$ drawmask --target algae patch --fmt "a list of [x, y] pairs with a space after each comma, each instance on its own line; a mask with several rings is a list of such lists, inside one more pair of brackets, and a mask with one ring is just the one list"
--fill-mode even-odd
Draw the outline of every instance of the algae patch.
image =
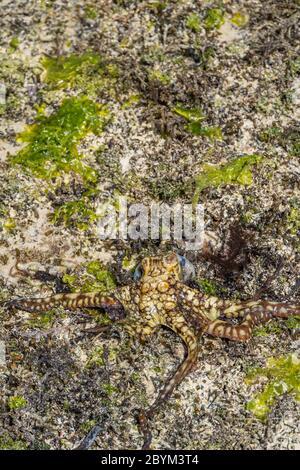
[[10, 437], [6, 432], [4, 435], [0, 436], [0, 450], [25, 450], [28, 448], [28, 444], [24, 441], [20, 440], [15, 440]]
[[[56, 315], [57, 313], [55, 309], [52, 309], [46, 312], [45, 312], [41, 315], [35, 315], [33, 314], [31, 318], [27, 321], [29, 327], [42, 329], [44, 330], [52, 327], [56, 319]], [[60, 318], [64, 317], [64, 313], [62, 313], [61, 315], [60, 313]]]
[[52, 87], [61, 89], [74, 88], [83, 90], [89, 95], [97, 94], [98, 91], [104, 88], [108, 88], [114, 83], [118, 76], [118, 70], [115, 64], [106, 63], [100, 55], [92, 52], [87, 52], [83, 54], [71, 54], [67, 56], [51, 57], [44, 57], [41, 62], [44, 69], [43, 80]]
[[238, 11], [230, 18], [230, 21], [236, 26], [240, 28], [244, 28], [247, 24], [249, 22], [249, 18], [248, 14], [244, 12]]
[[24, 408], [27, 404], [27, 402], [25, 398], [21, 396], [13, 396], [9, 398], [8, 402], [8, 406], [10, 410], [14, 410]]
[[224, 12], [219, 8], [210, 8], [209, 10], [208, 8], [204, 21], [204, 25], [207, 30], [218, 29], [224, 24]]
[[98, 346], [100, 347], [96, 347], [92, 352], [86, 364], [86, 367], [91, 367], [95, 366], [97, 367], [101, 367], [105, 365], [104, 352], [104, 350], [102, 346]]
[[300, 231], [300, 208], [298, 207], [291, 207], [290, 211], [287, 217], [288, 228], [291, 234], [293, 235], [297, 235]]
[[104, 269], [100, 261], [96, 260], [82, 266], [82, 272], [80, 276], [66, 274], [63, 276], [63, 280], [70, 288], [72, 292], [105, 292], [113, 290], [116, 286], [115, 280], [112, 274], [108, 270]]
[[[91, 262], [87, 264], [86, 269], [87, 274], [93, 277], [94, 281], [91, 286], [99, 291], [109, 291], [115, 288], [116, 284], [113, 276], [108, 270], [104, 270], [100, 262], [96, 260]], [[86, 286], [90, 289], [90, 283], [88, 283], [83, 286], [84, 290]]]
[[253, 413], [258, 419], [265, 420], [276, 400], [284, 394], [290, 394], [295, 400], [300, 401], [300, 358], [295, 354], [291, 354], [291, 355], [274, 358], [272, 357], [268, 359], [265, 368], [255, 368], [247, 375], [246, 382], [249, 386], [256, 382], [258, 378], [263, 377], [268, 378], [268, 383], [262, 392], [255, 395], [253, 399], [247, 404], [247, 409]]
[[300, 133], [297, 127], [282, 129], [277, 126], [271, 126], [260, 133], [259, 137], [262, 142], [273, 145], [278, 144], [288, 152], [289, 156], [294, 157], [300, 157]]
[[256, 337], [263, 337], [268, 336], [272, 334], [278, 334], [282, 333], [283, 330], [279, 323], [274, 322], [269, 324], [256, 326], [253, 331], [253, 336]]
[[207, 137], [210, 141], [217, 140], [223, 140], [222, 132], [220, 128], [215, 126], [206, 126], [201, 123], [206, 120], [206, 116], [204, 114], [201, 109], [195, 108], [186, 108], [181, 106], [177, 106], [173, 108], [173, 112], [182, 117], [188, 122], [185, 127], [186, 130], [194, 135], [198, 136]]
[[9, 44], [12, 49], [13, 50], [19, 49], [18, 48], [20, 44], [20, 39], [17, 37], [13, 37], [10, 42]]
[[205, 189], [211, 187], [216, 187], [229, 184], [251, 185], [253, 181], [253, 177], [251, 167], [261, 161], [262, 157], [256, 154], [248, 155], [236, 158], [232, 161], [221, 166], [214, 166], [206, 164], [202, 166], [202, 173], [196, 177], [196, 188], [193, 199], [193, 203], [197, 203], [200, 193]]
[[97, 18], [97, 11], [90, 5], [86, 5], [84, 8], [84, 14], [85, 18], [92, 20], [98, 19]]
[[174, 112], [184, 118], [188, 121], [192, 123], [195, 122], [200, 122], [205, 119], [205, 116], [202, 110], [197, 108], [185, 108], [181, 106], [177, 106], [174, 108]]
[[13, 232], [16, 228], [16, 222], [13, 218], [9, 217], [0, 224], [0, 228], [1, 226], [5, 231], [9, 232]]
[[170, 84], [171, 80], [169, 76], [159, 70], [155, 69], [154, 69], [149, 72], [148, 77], [149, 81], [158, 82], [162, 84], [162, 85], [166, 85]]
[[18, 58], [13, 58], [8, 54], [0, 53], [0, 60], [1, 65], [0, 70], [0, 83], [5, 86], [1, 94], [4, 99], [1, 100], [0, 111], [0, 115], [6, 114], [11, 117], [19, 117], [23, 110], [25, 105], [28, 101], [28, 93], [24, 93], [22, 90], [24, 83], [28, 78], [32, 72], [24, 61]]
[[85, 192], [80, 199], [66, 202], [62, 204], [55, 208], [54, 212], [51, 218], [51, 222], [55, 224], [63, 222], [66, 227], [75, 226], [80, 230], [89, 230], [90, 224], [98, 219], [98, 217], [95, 211], [93, 200], [91, 196], [91, 192], [96, 194], [97, 192], [90, 189]]
[[200, 31], [201, 27], [201, 23], [198, 14], [194, 13], [192, 13], [187, 17], [186, 22], [186, 24], [187, 28], [196, 33]]
[[[112, 349], [108, 350], [107, 352], [103, 346], [96, 346], [92, 351], [86, 363], [86, 367], [94, 367], [92, 366], [100, 367], [105, 366], [106, 362], [114, 360], [116, 356], [116, 351]], [[108, 383], [103, 383], [101, 387], [103, 391], [109, 395], [116, 391], [115, 387], [114, 387]]]
[[64, 100], [58, 110], [49, 116], [39, 115], [37, 119], [37, 123], [31, 126], [19, 135], [20, 141], [28, 143], [28, 145], [18, 152], [12, 159], [12, 163], [20, 165], [25, 169], [29, 170], [35, 176], [46, 179], [56, 177], [62, 172], [73, 172], [82, 176], [83, 179], [89, 181], [95, 181], [96, 177], [95, 172], [92, 168], [83, 163], [82, 156], [78, 153], [77, 146], [82, 139], [89, 133], [100, 134], [110, 114], [106, 107], [93, 102], [85, 97], [75, 97]]
[[203, 293], [208, 295], [213, 296], [217, 295], [220, 290], [219, 286], [212, 280], [211, 280], [204, 278], [202, 279], [197, 279], [196, 281], [200, 289]]
[[[104, 268], [99, 260], [95, 260], [83, 265], [80, 268], [80, 272], [76, 273], [65, 273], [62, 279], [72, 293], [82, 293], [99, 292], [103, 293], [110, 292], [116, 288], [116, 282], [114, 276], [110, 271]], [[111, 323], [111, 322], [107, 314], [96, 309], [88, 309], [90, 314], [98, 324], [105, 325]]]

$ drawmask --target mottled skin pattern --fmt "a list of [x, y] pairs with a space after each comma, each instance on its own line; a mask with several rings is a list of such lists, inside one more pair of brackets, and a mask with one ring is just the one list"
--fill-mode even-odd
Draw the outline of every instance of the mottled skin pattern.
[[[295, 305], [288, 303], [280, 303], [263, 300], [256, 300], [233, 302], [206, 295], [185, 285], [182, 281], [184, 258], [178, 257], [174, 252], [164, 257], [149, 257], [144, 259], [139, 268], [141, 273], [140, 280], [132, 285], [118, 288], [106, 297], [98, 293], [80, 294], [60, 294], [41, 299], [16, 300], [9, 303], [13, 307], [32, 312], [44, 312], [56, 306], [61, 305], [68, 309], [74, 309], [88, 307], [99, 307], [104, 309], [113, 320], [120, 320], [125, 318], [124, 325], [130, 335], [137, 337], [142, 343], [159, 327], [163, 325], [169, 328], [179, 335], [186, 346], [187, 353], [184, 360], [174, 374], [162, 389], [152, 406], [146, 411], [140, 412], [138, 419], [140, 428], [144, 436], [144, 449], [149, 448], [151, 441], [151, 434], [149, 428], [148, 421], [163, 402], [168, 399], [174, 389], [184, 378], [196, 363], [199, 350], [199, 338], [203, 333], [236, 341], [244, 342], [249, 340], [255, 325], [267, 322], [274, 317], [287, 318], [292, 315], [300, 315], [300, 305]], [[226, 319], [239, 318], [243, 320], [236, 326]]]

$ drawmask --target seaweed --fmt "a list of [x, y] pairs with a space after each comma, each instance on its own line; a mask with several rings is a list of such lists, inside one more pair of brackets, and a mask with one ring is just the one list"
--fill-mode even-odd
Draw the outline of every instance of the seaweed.
[[300, 231], [300, 207], [291, 207], [290, 211], [287, 217], [287, 221], [289, 232], [293, 235], [297, 235]]
[[230, 19], [230, 21], [236, 26], [240, 28], [242, 28], [246, 26], [249, 20], [249, 16], [244, 12], [240, 11], [237, 11]]
[[21, 440], [16, 440], [12, 438], [6, 433], [5, 434], [0, 436], [0, 450], [24, 450], [28, 449], [28, 445], [25, 441]]
[[[93, 202], [91, 198], [84, 194], [80, 199], [66, 202], [62, 204], [55, 208], [53, 213], [50, 219], [53, 224], [63, 223], [67, 227], [75, 226], [80, 230], [84, 231], [89, 229], [91, 223], [99, 219], [95, 210]], [[88, 190], [87, 193], [91, 193]]]
[[43, 79], [47, 84], [53, 88], [64, 89], [79, 89], [90, 96], [98, 93], [98, 91], [104, 88], [110, 88], [115, 82], [118, 76], [118, 67], [114, 64], [105, 62], [100, 55], [90, 51], [80, 54], [76, 54], [64, 55], [56, 57], [45, 57], [41, 60], [41, 64], [44, 68]]
[[186, 108], [180, 105], [173, 108], [173, 112], [184, 118], [188, 122], [185, 127], [186, 130], [194, 135], [198, 136], [207, 137], [210, 141], [217, 140], [222, 140], [223, 137], [221, 129], [219, 127], [209, 126], [203, 126], [202, 122], [206, 120], [206, 117], [202, 110], [197, 108]]
[[95, 20], [97, 17], [97, 12], [93, 6], [88, 4], [84, 6], [84, 14], [85, 18], [92, 20]]
[[225, 21], [224, 18], [224, 13], [222, 9], [218, 8], [211, 8], [207, 10], [206, 15], [204, 21], [204, 25], [207, 30], [218, 29], [223, 25]]
[[263, 391], [255, 395], [253, 399], [247, 404], [247, 409], [253, 413], [258, 418], [265, 421], [277, 399], [286, 394], [290, 394], [295, 400], [300, 401], [300, 358], [295, 354], [292, 354], [276, 358], [272, 357], [268, 359], [265, 368], [260, 367], [256, 368], [249, 372], [245, 382], [250, 385], [256, 382], [258, 378], [265, 377], [268, 381], [268, 382]]
[[219, 290], [219, 288], [217, 284], [212, 280], [210, 280], [205, 278], [203, 279], [197, 279], [196, 282], [200, 289], [205, 294], [212, 296], [215, 296]]
[[271, 126], [260, 133], [259, 137], [261, 141], [272, 145], [277, 144], [286, 150], [291, 157], [300, 157], [300, 129], [296, 126], [292, 126], [285, 129], [282, 129], [277, 126]]
[[253, 177], [251, 169], [253, 165], [260, 163], [262, 159], [261, 155], [253, 154], [239, 157], [221, 166], [214, 166], [206, 164], [202, 166], [202, 173], [196, 177], [196, 188], [193, 199], [194, 204], [198, 202], [199, 196], [204, 189], [212, 187], [217, 187], [230, 184], [249, 185], [253, 184]]
[[162, 84], [163, 85], [168, 85], [171, 81], [170, 77], [167, 74], [160, 71], [156, 69], [154, 69], [149, 72], [148, 77], [149, 81], [158, 82]]
[[75, 275], [65, 274], [63, 277], [63, 281], [68, 285], [72, 292], [105, 292], [113, 290], [117, 286], [113, 275], [108, 270], [104, 269], [100, 261], [96, 260], [82, 266], [83, 272], [80, 277]]
[[8, 406], [10, 410], [15, 410], [23, 408], [27, 405], [27, 402], [25, 398], [21, 396], [13, 396], [8, 399]]
[[47, 179], [56, 177], [63, 172], [68, 173], [72, 172], [80, 175], [86, 181], [96, 181], [96, 172], [82, 161], [83, 156], [78, 153], [77, 146], [84, 137], [89, 133], [100, 134], [104, 127], [109, 117], [109, 112], [106, 106], [95, 103], [83, 96], [84, 97], [73, 97], [64, 100], [58, 110], [49, 116], [42, 115], [38, 115], [36, 123], [28, 127], [27, 130], [19, 134], [19, 140], [28, 144], [15, 155], [11, 157], [11, 163], [20, 165], [25, 169], [30, 171], [36, 177]]
[[186, 24], [187, 28], [196, 33], [200, 31], [201, 27], [201, 23], [200, 20], [199, 15], [195, 13], [191, 13], [187, 18], [186, 20]]
[[13, 50], [14, 50], [18, 49], [20, 42], [19, 38], [17, 37], [13, 37], [10, 42], [9, 44], [12, 49]]

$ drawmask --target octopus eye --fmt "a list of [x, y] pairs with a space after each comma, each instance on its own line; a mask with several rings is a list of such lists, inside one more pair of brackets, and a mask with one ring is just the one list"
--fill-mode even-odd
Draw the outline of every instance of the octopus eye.
[[180, 255], [177, 255], [178, 260], [181, 267], [184, 268], [186, 264], [186, 258]]
[[186, 258], [180, 255], [177, 255], [178, 261], [181, 267], [182, 275], [184, 282], [186, 282], [191, 279], [195, 277], [195, 269], [192, 263]]
[[144, 273], [143, 267], [142, 267], [141, 263], [139, 263], [136, 268], [134, 272], [134, 273], [133, 277], [134, 281], [139, 281], [142, 277]]

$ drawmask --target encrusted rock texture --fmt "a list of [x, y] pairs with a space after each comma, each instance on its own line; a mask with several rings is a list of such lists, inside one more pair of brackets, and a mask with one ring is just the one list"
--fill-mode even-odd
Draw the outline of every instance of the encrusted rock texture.
[[[107, 275], [117, 286], [132, 282], [132, 270], [142, 257], [175, 251], [187, 257], [195, 266], [196, 275], [192, 285], [224, 298], [247, 299], [256, 296], [299, 303], [300, 157], [300, 4], [299, 0], [179, 1], [82, 0], [66, 1], [36, 0], [31, 2], [2, 0], [0, 26], [0, 300], [49, 295], [56, 292], [79, 290], [82, 284], [107, 288]], [[162, 329], [143, 345], [131, 341], [119, 325], [111, 325], [90, 311], [65, 312], [59, 308], [44, 317], [0, 307], [0, 343], [2, 350], [0, 369], [0, 448], [74, 449], [97, 423], [101, 429], [91, 449], [140, 449], [142, 442], [136, 423], [137, 411], [151, 404], [162, 385], [184, 357], [183, 343], [172, 332]], [[248, 373], [256, 367], [266, 368], [267, 359], [299, 354], [299, 326], [278, 320], [273, 325], [257, 329], [251, 342], [244, 344], [204, 337], [197, 370], [193, 370], [151, 422], [154, 449], [300, 449], [299, 375], [294, 381], [293, 391], [283, 385], [262, 420], [247, 405], [273, 378], [259, 377], [252, 385], [247, 382]], [[257, 163], [248, 168], [246, 181], [238, 177], [229, 184], [209, 184], [198, 194], [205, 214], [205, 239], [201, 250], [187, 250], [185, 240], [116, 239], [100, 240], [97, 224], [107, 201], [118, 209], [118, 196], [126, 196], [128, 203], [141, 203], [149, 207], [152, 202], [191, 204], [204, 164], [221, 168], [245, 155], [259, 155]], [[101, 132], [85, 134], [76, 144], [81, 160], [93, 173], [92, 180], [69, 167], [42, 177], [14, 158], [30, 143], [22, 141], [22, 132], [37, 121], [42, 112], [45, 120], [57, 112], [65, 99], [81, 96], [106, 107], [109, 115]], [[101, 57], [102, 79], [92, 64], [77, 68], [66, 78], [50, 80], [45, 63], [47, 57], [61, 72], [69, 57]], [[199, 134], [192, 132], [188, 122], [178, 111], [185, 109], [202, 114]], [[103, 325], [98, 333], [86, 330]]]

